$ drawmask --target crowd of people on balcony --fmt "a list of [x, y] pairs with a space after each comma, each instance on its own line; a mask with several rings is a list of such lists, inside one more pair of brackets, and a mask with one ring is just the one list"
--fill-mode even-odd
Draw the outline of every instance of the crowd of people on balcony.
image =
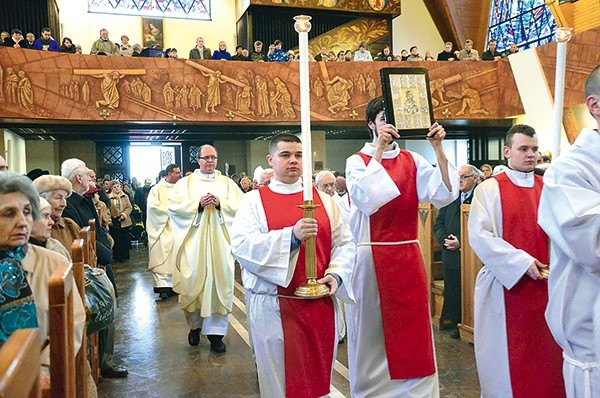
[[[444, 43], [444, 48], [435, 58], [430, 50], [426, 50], [422, 56], [417, 45], [413, 46], [408, 50], [402, 49], [400, 54], [394, 55], [390, 46], [386, 46], [374, 56], [368, 49], [368, 43], [360, 42], [358, 50], [354, 51], [350, 49], [335, 52], [323, 46], [317, 54], [309, 54], [309, 61], [334, 62], [359, 61], [452, 61], [496, 61], [519, 51], [517, 44], [508, 41], [508, 49], [500, 53], [497, 48], [497, 41], [493, 39], [489, 41], [487, 50], [480, 56], [478, 51], [472, 48], [474, 44], [472, 40], [468, 39], [464, 42], [462, 50], [454, 50], [454, 44], [448, 41]], [[226, 41], [220, 41], [215, 51], [205, 46], [203, 37], [198, 37], [194, 48], [189, 51], [188, 59], [266, 62], [287, 62], [300, 60], [298, 54], [292, 50], [285, 51], [283, 42], [279, 39], [270, 44], [265, 53], [263, 41], [258, 40], [254, 42], [252, 51], [238, 44], [233, 54], [228, 51], [228, 47]], [[144, 48], [139, 44], [130, 44], [128, 35], [121, 35], [120, 43], [115, 43], [110, 40], [108, 30], [103, 28], [100, 32], [99, 39], [92, 43], [90, 54], [139, 57], [179, 58], [177, 48], [168, 48], [164, 50], [158, 46]], [[71, 38], [64, 36], [61, 46], [53, 39], [49, 28], [43, 28], [40, 37], [36, 39], [34, 33], [28, 32], [24, 37], [21, 29], [15, 28], [9, 34], [6, 30], [0, 34], [0, 45], [10, 47], [82, 54], [82, 48], [80, 44], [75, 44]]]

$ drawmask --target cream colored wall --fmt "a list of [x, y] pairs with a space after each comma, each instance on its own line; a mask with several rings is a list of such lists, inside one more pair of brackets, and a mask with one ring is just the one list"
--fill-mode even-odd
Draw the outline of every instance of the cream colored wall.
[[3, 129], [4, 152], [3, 157], [4, 157], [10, 170], [22, 174], [27, 173], [26, 155], [25, 140], [8, 129]]
[[[89, 53], [92, 43], [99, 38], [99, 32], [101, 28], [106, 28], [112, 41], [119, 44], [121, 34], [126, 34], [130, 39], [130, 44], [142, 43], [142, 32], [141, 17], [91, 13], [87, 13], [87, 0], [59, 0], [60, 18], [62, 30], [62, 37], [66, 36], [71, 38], [75, 43], [81, 44], [83, 53]], [[213, 50], [217, 47], [218, 41], [225, 40], [230, 50], [235, 49], [236, 38], [235, 0], [220, 0], [211, 2], [212, 8], [212, 21], [199, 21], [180, 19], [164, 19], [163, 30], [165, 48], [173, 47], [177, 48], [180, 57], [187, 58], [190, 49], [194, 47], [197, 36], [203, 36], [205, 40], [205, 45]]]
[[76, 158], [85, 162], [87, 167], [92, 169], [97, 170], [96, 155], [96, 145], [94, 141], [82, 140], [67, 140], [65, 141], [61, 141], [59, 147], [59, 162], [61, 163], [65, 160], [71, 158]]
[[438, 32], [430, 15], [427, 10], [423, 0], [402, 1], [402, 14], [393, 20], [393, 33], [392, 46], [393, 54], [400, 54], [402, 49], [408, 50], [414, 45], [418, 46], [421, 57], [425, 55], [426, 50], [430, 50], [434, 57], [443, 50], [444, 45], [444, 41]]
[[26, 147], [27, 167], [28, 171], [37, 168], [48, 170], [52, 174], [60, 174], [59, 145], [57, 141], [38, 141], [30, 140], [26, 142]]

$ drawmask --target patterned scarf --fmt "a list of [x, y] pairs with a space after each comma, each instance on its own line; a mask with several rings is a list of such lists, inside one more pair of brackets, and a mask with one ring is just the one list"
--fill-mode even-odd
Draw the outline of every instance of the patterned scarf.
[[12, 251], [8, 251], [0, 252], [0, 342], [5, 342], [12, 333], [16, 330], [26, 328], [37, 328], [38, 326], [35, 303], [31, 288], [27, 281], [25, 273], [22, 267], [21, 262], [25, 256], [24, 250], [27, 245], [23, 245]]

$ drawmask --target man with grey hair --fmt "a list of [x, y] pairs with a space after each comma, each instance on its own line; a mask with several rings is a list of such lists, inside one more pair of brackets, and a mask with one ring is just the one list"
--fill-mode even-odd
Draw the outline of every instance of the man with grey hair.
[[315, 178], [315, 182], [316, 188], [320, 191], [324, 192], [335, 199], [337, 203], [339, 196], [337, 193], [335, 188], [336, 178], [334, 174], [328, 170], [322, 170], [316, 174]]
[[266, 53], [264, 52], [263, 51], [263, 43], [260, 41], [255, 41], [254, 44], [254, 50], [251, 52], [249, 57], [251, 61], [256, 62], [268, 62], [268, 58]]
[[585, 87], [585, 103], [596, 124], [595, 128], [586, 128], [578, 136], [570, 151], [553, 160], [543, 178], [544, 183], [539, 206], [538, 223], [549, 236], [551, 243], [549, 289], [549, 299], [545, 317], [554, 338], [563, 351], [563, 373], [567, 395], [575, 397], [586, 397], [597, 396], [600, 389], [600, 194], [600, 97], [600, 65], [588, 75]]
[[[89, 190], [90, 180], [88, 169], [83, 161], [75, 158], [71, 158], [64, 161], [61, 166], [61, 175], [71, 182], [72, 189], [72, 193], [67, 199], [67, 205], [63, 212], [63, 217], [70, 218], [81, 228], [88, 226], [91, 219], [96, 220], [96, 251], [98, 263], [106, 268], [107, 274], [117, 291], [113, 272], [110, 264], [112, 261], [112, 251], [105, 231], [101, 226], [96, 209], [91, 199], [83, 195]], [[101, 372], [102, 376], [110, 378], [120, 378], [128, 376], [128, 371], [115, 365], [112, 360], [114, 348], [114, 325], [100, 331], [101, 348], [103, 352], [101, 354]]]
[[8, 170], [8, 166], [4, 157], [0, 156], [0, 171], [6, 171]]
[[217, 151], [212, 145], [203, 145], [198, 149], [197, 160], [200, 168], [177, 182], [168, 197], [168, 208], [172, 225], [175, 262], [179, 272], [173, 272], [173, 290], [181, 296], [179, 301], [189, 327], [188, 342], [191, 346], [197, 346], [200, 341], [200, 332], [208, 337], [213, 352], [224, 353], [226, 349], [223, 339], [228, 329], [228, 314], [232, 309], [233, 300], [234, 260], [230, 245], [228, 232], [243, 194], [235, 182], [217, 170]]
[[461, 241], [460, 209], [462, 204], [470, 204], [473, 196], [473, 192], [479, 181], [478, 169], [471, 165], [463, 165], [458, 169], [460, 197], [441, 209], [434, 225], [434, 234], [442, 249], [442, 267], [444, 275], [444, 299], [440, 323], [440, 330], [451, 330], [450, 337], [456, 339], [460, 337], [458, 329], [458, 325], [461, 321]]

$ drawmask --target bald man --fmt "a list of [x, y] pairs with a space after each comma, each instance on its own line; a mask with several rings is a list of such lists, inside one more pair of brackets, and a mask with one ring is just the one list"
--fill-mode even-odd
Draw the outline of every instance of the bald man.
[[0, 171], [8, 171], [8, 166], [4, 157], [0, 156]]
[[549, 291], [549, 300], [545, 315], [552, 335], [563, 351], [563, 373], [567, 397], [591, 397], [600, 394], [600, 194], [600, 171], [598, 167], [600, 160], [600, 65], [592, 71], [587, 80], [585, 88], [585, 103], [596, 124], [595, 129], [587, 128], [580, 133], [570, 151], [553, 162], [544, 175], [544, 185], [539, 205], [538, 222], [551, 240]]

